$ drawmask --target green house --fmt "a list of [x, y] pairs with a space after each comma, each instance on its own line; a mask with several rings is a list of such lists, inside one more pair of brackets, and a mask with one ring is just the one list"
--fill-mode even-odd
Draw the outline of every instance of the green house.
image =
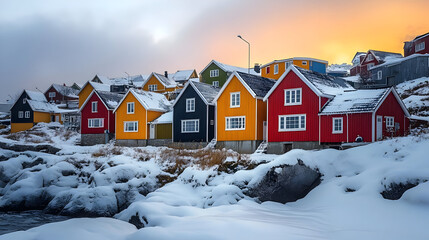
[[[200, 73], [201, 78], [201, 82], [207, 83], [212, 85], [216, 87], [222, 87], [223, 85], [229, 77], [234, 71], [248, 73], [249, 69], [229, 65], [221, 63], [215, 60], [212, 60]], [[250, 74], [252, 74], [260, 76], [260, 73], [255, 73], [254, 69], [250, 69]]]

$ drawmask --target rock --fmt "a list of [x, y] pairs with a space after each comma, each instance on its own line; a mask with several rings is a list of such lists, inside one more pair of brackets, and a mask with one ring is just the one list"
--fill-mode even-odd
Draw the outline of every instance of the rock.
[[[131, 224], [135, 225], [138, 228], [136, 229], [140, 229], [145, 227], [145, 224], [149, 224], [148, 223], [147, 219], [143, 216], [144, 217], [140, 218], [138, 213], [135, 214], [137, 215], [132, 216], [129, 220], [128, 222]], [[143, 223], [142, 221], [143, 219]]]
[[321, 173], [306, 166], [300, 160], [297, 164], [292, 166], [288, 165], [284, 165], [271, 168], [264, 177], [260, 183], [246, 193], [252, 197], [256, 197], [261, 201], [273, 201], [283, 203], [292, 202], [304, 197], [314, 188], [320, 183]]
[[[43, 189], [37, 189], [32, 192], [27, 194], [23, 197], [13, 195], [3, 196], [2, 201], [0, 201], [0, 211], [14, 211], [37, 210], [41, 210], [46, 207], [53, 197], [49, 194]], [[18, 195], [23, 193], [19, 193]]]
[[23, 162], [22, 165], [23, 169], [28, 168], [30, 168], [44, 163], [44, 160], [43, 159], [39, 157], [39, 158], [36, 159], [30, 162]]
[[45, 144], [35, 145], [28, 145], [14, 144], [10, 144], [2, 142], [0, 142], [0, 148], [14, 151], [19, 152], [30, 151], [43, 152], [51, 154], [55, 154], [61, 150], [61, 149], [54, 147], [50, 145]]
[[383, 198], [391, 200], [397, 200], [401, 198], [405, 191], [414, 187], [418, 185], [420, 183], [417, 180], [413, 182], [399, 183], [392, 183], [380, 194], [384, 197]]

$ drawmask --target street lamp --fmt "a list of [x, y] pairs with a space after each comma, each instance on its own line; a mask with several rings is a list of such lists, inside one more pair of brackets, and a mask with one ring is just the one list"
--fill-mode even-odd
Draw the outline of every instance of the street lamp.
[[248, 73], [250, 73], [250, 43], [244, 39], [243, 39], [241, 35], [237, 35], [237, 37], [241, 39], [248, 44]]

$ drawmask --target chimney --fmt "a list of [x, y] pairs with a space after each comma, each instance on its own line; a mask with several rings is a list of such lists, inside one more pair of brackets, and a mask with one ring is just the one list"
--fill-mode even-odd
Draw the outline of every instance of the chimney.
[[254, 70], [256, 73], [260, 73], [260, 66], [262, 66], [258, 63], [255, 63]]
[[168, 71], [165, 71], [164, 74], [165, 77], [168, 78]]

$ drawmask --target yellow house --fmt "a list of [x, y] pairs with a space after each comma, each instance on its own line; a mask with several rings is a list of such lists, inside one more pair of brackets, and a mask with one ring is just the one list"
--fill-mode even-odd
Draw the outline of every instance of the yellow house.
[[147, 140], [156, 133], [152, 133], [149, 125], [148, 124], [162, 115], [163, 113], [168, 112], [171, 104], [167, 100], [164, 95], [157, 93], [145, 91], [130, 89], [125, 95], [114, 111], [115, 115], [115, 122], [116, 142], [118, 145], [133, 146], [147, 146]]
[[165, 94], [165, 93], [169, 93], [173, 92], [178, 89], [180, 89], [178, 83], [168, 77], [164, 76], [164, 75], [153, 72], [152, 72], [149, 77], [145, 80], [142, 86], [142, 90], [147, 91]]
[[255, 151], [261, 142], [265, 141], [266, 131], [266, 104], [262, 99], [269, 91], [274, 84], [274, 80], [250, 74], [238, 72], [233, 72], [224, 85], [215, 99], [216, 105], [216, 136], [217, 142], [216, 146], [219, 148], [229, 148], [242, 153], [251, 153]]
[[305, 69], [310, 70], [324, 74], [326, 74], [326, 69], [328, 65], [328, 61], [318, 59], [303, 57], [295, 57], [291, 58], [279, 60], [275, 60], [269, 63], [265, 64], [261, 66], [261, 76], [264, 77], [273, 79], [278, 80], [290, 65], [294, 65]]
[[67, 112], [66, 110], [59, 109], [56, 105], [49, 103], [43, 93], [34, 91], [24, 90], [20, 96], [15, 102], [11, 109], [11, 132], [13, 133], [30, 129], [31, 128], [38, 123], [43, 122], [58, 122], [62, 123], [61, 114]]
[[[102, 81], [98, 80], [100, 78], [97, 74], [92, 81], [88, 81], [83, 85], [78, 94], [79, 98], [79, 105], [78, 107], [80, 108], [94, 89], [100, 91], [105, 91], [109, 92], [110, 90], [110, 85], [106, 84], [100, 83]], [[101, 81], [99, 82], [93, 81], [95, 80]]]

